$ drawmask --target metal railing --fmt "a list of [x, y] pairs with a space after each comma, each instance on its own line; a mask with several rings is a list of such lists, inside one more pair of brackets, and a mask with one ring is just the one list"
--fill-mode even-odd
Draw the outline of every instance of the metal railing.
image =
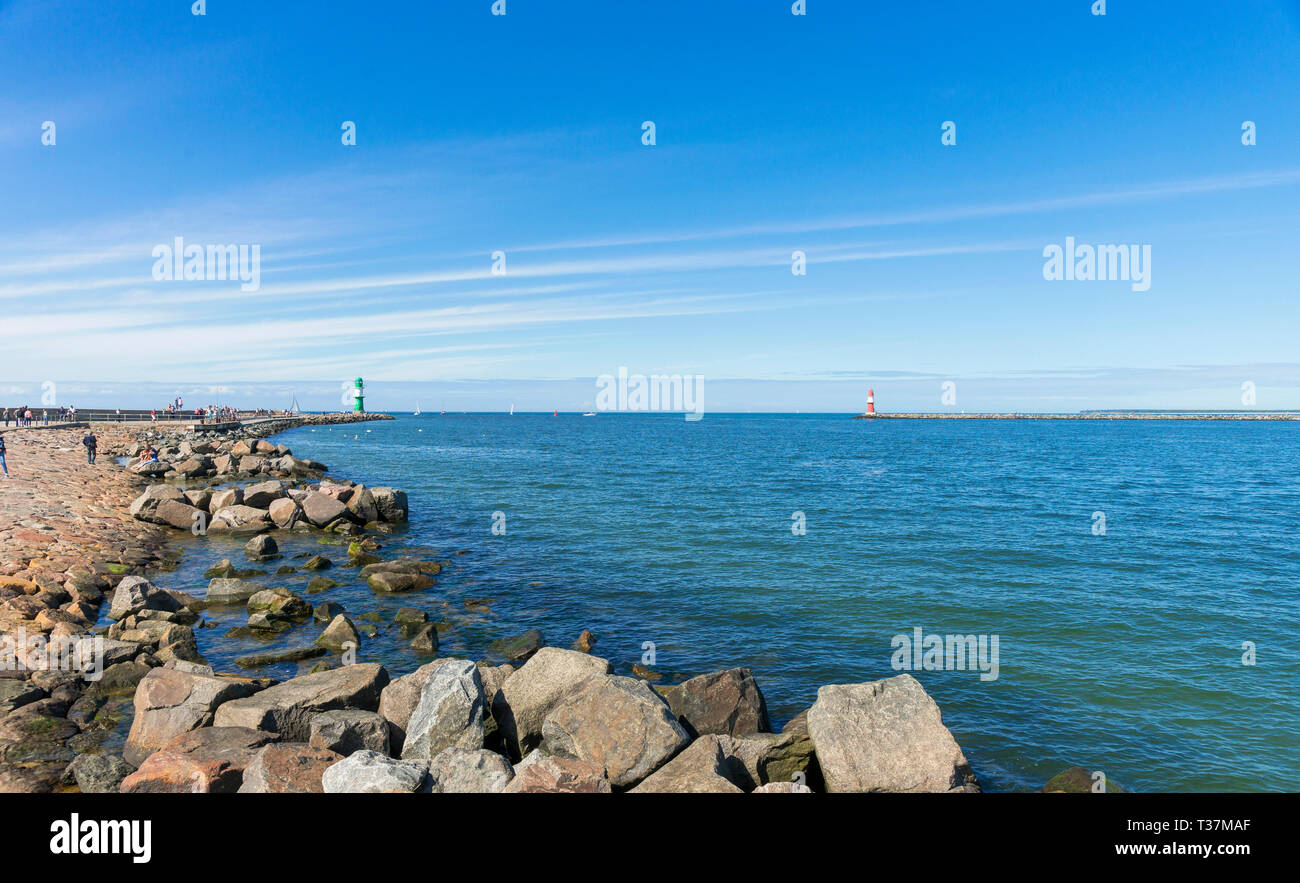
[[[32, 414], [31, 425], [36, 426], [96, 422], [192, 424], [199, 423], [223, 423], [246, 419], [273, 418], [292, 416], [286, 412], [243, 410], [232, 413], [196, 414], [193, 410], [174, 412], [159, 410], [153, 413], [146, 409], [76, 409], [75, 415], [60, 414], [58, 409], [41, 409], [29, 408]], [[8, 425], [12, 428], [23, 424], [12, 408]], [[3, 410], [0, 406], [0, 428], [4, 428]]]

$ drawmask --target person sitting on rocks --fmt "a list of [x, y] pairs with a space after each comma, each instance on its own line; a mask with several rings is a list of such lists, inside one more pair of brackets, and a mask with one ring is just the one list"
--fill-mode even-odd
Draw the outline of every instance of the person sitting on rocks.
[[158, 453], [150, 444], [146, 443], [145, 447], [140, 451], [139, 458], [139, 463], [144, 463], [158, 460]]

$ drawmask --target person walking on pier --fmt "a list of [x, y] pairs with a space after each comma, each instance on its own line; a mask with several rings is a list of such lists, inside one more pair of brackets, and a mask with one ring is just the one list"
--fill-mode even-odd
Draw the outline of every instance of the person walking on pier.
[[0, 433], [0, 468], [6, 478], [9, 476], [7, 469], [5, 444], [3, 435]]
[[94, 465], [97, 452], [97, 446], [98, 440], [91, 429], [82, 440], [87, 452], [88, 463]]

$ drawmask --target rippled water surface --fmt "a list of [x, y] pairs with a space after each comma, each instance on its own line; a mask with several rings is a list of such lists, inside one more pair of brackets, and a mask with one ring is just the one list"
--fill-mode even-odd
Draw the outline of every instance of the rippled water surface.
[[[354, 481], [405, 488], [411, 497], [412, 521], [380, 554], [420, 554], [451, 562], [433, 590], [397, 598], [375, 596], [345, 567], [328, 572], [345, 585], [309, 599], [339, 601], [353, 617], [377, 612], [379, 634], [363, 642], [361, 658], [386, 662], [395, 676], [421, 664], [388, 621], [399, 606], [420, 606], [452, 626], [443, 636], [444, 651], [484, 657], [492, 640], [537, 626], [551, 643], [566, 646], [584, 628], [598, 634], [597, 652], [626, 674], [652, 640], [666, 681], [737, 664], [753, 668], [777, 723], [809, 706], [820, 684], [890, 677], [891, 638], [913, 632], [999, 635], [1000, 676], [984, 683], [976, 671], [918, 671], [987, 789], [1035, 789], [1066, 765], [1081, 764], [1135, 790], [1291, 790], [1300, 767], [1299, 626], [1300, 426], [1282, 423], [1168, 422], [855, 421], [839, 415], [712, 415], [694, 424], [669, 415], [450, 415], [291, 431], [276, 438]], [[219, 637], [245, 620], [242, 609], [213, 612], [219, 628], [199, 630], [201, 650], [223, 667], [247, 652], [312, 642], [320, 626], [306, 625], [272, 643]], [[239, 560], [239, 542], [213, 538], [190, 541], [181, 571], [159, 582], [201, 593], [201, 571], [222, 556]], [[308, 552], [347, 557], [311, 537], [282, 541], [288, 564]], [[303, 592], [308, 573], [260, 580]], [[1242, 642], [1256, 642], [1258, 665], [1242, 665]], [[794, 512], [805, 513], [806, 536], [791, 532]], [[505, 536], [492, 534], [493, 512], [505, 513]], [[1095, 511], [1105, 513], [1105, 535], [1093, 535]], [[291, 664], [267, 672], [285, 678], [299, 669]]]

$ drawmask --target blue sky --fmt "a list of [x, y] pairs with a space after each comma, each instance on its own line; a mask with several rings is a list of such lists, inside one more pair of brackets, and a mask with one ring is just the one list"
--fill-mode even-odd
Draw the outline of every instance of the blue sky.
[[[941, 14], [915, 5], [809, 0], [807, 16], [792, 16], [786, 0], [684, 3], [507, 0], [507, 16], [491, 16], [489, 0], [398, 4], [209, 2], [201, 18], [185, 2], [85, 3], [0, 1], [0, 311], [0, 398], [24, 397], [50, 379], [79, 404], [152, 404], [162, 387], [234, 403], [278, 405], [289, 390], [307, 407], [335, 406], [340, 381], [364, 374], [376, 407], [399, 408], [417, 396], [460, 409], [591, 407], [595, 377], [618, 371], [703, 374], [714, 410], [855, 410], [873, 385], [883, 408], [1069, 410], [1091, 407], [1240, 407], [1242, 382], [1256, 383], [1258, 406], [1300, 408], [1300, 310], [1295, 237], [1300, 225], [1300, 4], [1292, 0], [1109, 2], [1106, 17], [1090, 15], [1091, 0], [942, 4]], [[1151, 245], [1151, 289], [1136, 293], [1127, 282], [1046, 282], [1043, 249], [1070, 236], [1080, 242]], [[258, 244], [262, 287], [243, 293], [235, 281], [154, 281], [152, 249], [179, 236], [198, 244]], [[942, 382], [956, 383], [957, 405], [940, 407]], [[341, 145], [341, 123], [356, 122], [357, 146]], [[793, 251], [807, 253], [807, 275], [790, 273]], [[1257, 124], [1258, 144], [1241, 145], [1244, 120]], [[945, 120], [957, 123], [957, 145], [940, 144]], [[506, 275], [492, 276], [492, 252], [506, 252]], [[656, 122], [656, 146], [641, 144], [644, 120]], [[43, 121], [56, 122], [56, 145], [41, 144]]]

